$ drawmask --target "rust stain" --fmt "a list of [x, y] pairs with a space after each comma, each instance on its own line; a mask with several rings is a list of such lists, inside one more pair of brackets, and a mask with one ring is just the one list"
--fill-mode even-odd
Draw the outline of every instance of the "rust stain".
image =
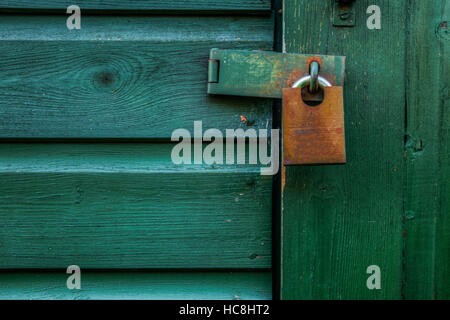
[[246, 124], [248, 120], [247, 119], [244, 115], [241, 115], [240, 118], [241, 122], [245, 124], [245, 122]]
[[283, 87], [291, 88], [294, 83], [299, 79], [307, 75], [309, 73], [305, 70], [295, 69], [289, 74], [289, 78], [286, 80], [286, 84]]
[[316, 61], [317, 62], [318, 62], [320, 67], [318, 68], [321, 68], [323, 63], [321, 57], [316, 57], [312, 56], [312, 57], [307, 58], [307, 65], [308, 69], [312, 62]]

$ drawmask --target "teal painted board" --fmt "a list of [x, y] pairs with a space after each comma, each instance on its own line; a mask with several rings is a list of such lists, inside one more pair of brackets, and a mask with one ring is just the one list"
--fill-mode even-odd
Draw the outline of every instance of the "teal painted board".
[[38, 271], [28, 272], [20, 272], [14, 271], [0, 272], [0, 299], [5, 300], [129, 300], [248, 300], [269, 300], [272, 296], [271, 272], [176, 272], [85, 272], [81, 269], [81, 290], [69, 290], [66, 286], [68, 275], [64, 270], [47, 272]]
[[63, 13], [67, 7], [74, 4], [78, 5], [81, 9], [92, 10], [151, 10], [164, 11], [171, 10], [196, 12], [201, 11], [269, 11], [271, 6], [271, 0], [173, 0], [169, 1], [163, 0], [127, 0], [123, 1], [117, 0], [77, 0], [76, 2], [69, 0], [0, 0], [0, 8], [17, 9], [60, 9]]
[[272, 181], [270, 176], [261, 176], [258, 166], [174, 165], [171, 160], [172, 144], [59, 143], [53, 144], [2, 143], [0, 149], [0, 268], [65, 268], [73, 263], [83, 268], [200, 268], [267, 269], [271, 267], [271, 205]]
[[[409, 1], [375, 1], [382, 11], [382, 30], [367, 30], [365, 13], [372, 1], [360, 0], [354, 2], [357, 17], [354, 28], [337, 28], [332, 25], [332, 13], [333, 1], [318, 1], [297, 0], [284, 2], [284, 48], [286, 52], [337, 55], [346, 56], [346, 70], [344, 92], [347, 164], [342, 166], [310, 166], [285, 168], [282, 190], [282, 231], [281, 299], [400, 299], [402, 295], [402, 257], [403, 243], [402, 232], [404, 172], [405, 77], [406, 5]], [[368, 290], [366, 283], [369, 276], [366, 271], [370, 265], [378, 265], [381, 270], [381, 290]]]
[[0, 20], [0, 138], [170, 138], [172, 131], [178, 128], [192, 129], [194, 120], [203, 120], [204, 128], [236, 128], [242, 125], [240, 116], [244, 115], [255, 129], [271, 127], [272, 114], [271, 101], [255, 98], [207, 96], [207, 72], [209, 52], [211, 47], [271, 50], [273, 45], [273, 20], [268, 17], [213, 17], [167, 16], [133, 17], [87, 16], [83, 18], [81, 30], [68, 30], [65, 26], [65, 17], [53, 16], [27, 16], [3, 15]]
[[448, 34], [448, 22], [450, 18], [450, 0], [442, 0], [430, 2], [416, 1], [410, 2], [408, 14], [409, 20], [408, 54], [407, 123], [407, 138], [405, 151], [406, 167], [405, 230], [405, 274], [404, 295], [406, 299], [450, 299], [450, 208], [448, 200], [450, 193], [449, 188], [450, 172], [449, 132], [450, 124], [450, 101], [448, 92], [450, 65], [449, 54], [450, 38]]

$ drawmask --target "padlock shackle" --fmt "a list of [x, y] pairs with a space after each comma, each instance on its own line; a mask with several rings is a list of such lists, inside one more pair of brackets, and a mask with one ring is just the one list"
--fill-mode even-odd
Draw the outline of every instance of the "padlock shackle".
[[[312, 75], [308, 75], [304, 77], [303, 77], [298, 80], [293, 84], [292, 88], [298, 88], [296, 87], [304, 88], [305, 86], [310, 84], [311, 76]], [[318, 78], [319, 86], [323, 89], [326, 87], [331, 87], [332, 85], [329, 81], [324, 78], [320, 76]]]

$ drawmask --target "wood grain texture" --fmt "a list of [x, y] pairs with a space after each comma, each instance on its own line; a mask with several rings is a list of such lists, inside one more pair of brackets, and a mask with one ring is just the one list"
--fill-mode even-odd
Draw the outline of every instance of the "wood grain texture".
[[[116, 0], [77, 0], [76, 3], [82, 10], [151, 10], [164, 11], [168, 10], [185, 11], [232, 11], [269, 11], [271, 6], [271, 0], [174, 0], [170, 1], [158, 0], [128, 0], [124, 1]], [[13, 9], [60, 9], [64, 14], [66, 8], [74, 3], [73, 1], [65, 0], [0, 0], [0, 8]]]
[[240, 115], [244, 115], [256, 129], [271, 127], [271, 102], [267, 99], [208, 96], [206, 90], [209, 51], [212, 47], [271, 50], [273, 43], [273, 27], [271, 18], [246, 17], [233, 18], [227, 17], [112, 17], [88, 16], [83, 18], [81, 30], [68, 30], [65, 26], [65, 17], [53, 16], [3, 16], [0, 20], [0, 138], [170, 138], [172, 131], [178, 128], [192, 129], [194, 120], [203, 120], [204, 127], [221, 129], [242, 127]]
[[0, 268], [64, 268], [72, 264], [87, 268], [271, 268], [271, 177], [260, 175], [259, 167], [239, 166], [173, 165], [170, 158], [172, 145], [166, 144], [26, 144], [0, 144]]
[[180, 273], [168, 272], [85, 272], [81, 269], [81, 290], [69, 290], [66, 286], [66, 282], [69, 275], [65, 274], [65, 270], [50, 272], [0, 272], [0, 300], [84, 300], [88, 299], [97, 300], [218, 300], [266, 300], [271, 299], [271, 274], [267, 272], [184, 272]]
[[[407, 1], [376, 1], [383, 13], [381, 30], [367, 30], [364, 11], [374, 2], [363, 0], [354, 2], [357, 18], [355, 28], [332, 28], [332, 1], [318, 1], [296, 0], [284, 2], [284, 47], [287, 52], [340, 55], [347, 56], [344, 91], [347, 162], [346, 166], [296, 167], [287, 167], [284, 174], [285, 183], [282, 198], [282, 237], [281, 298], [287, 299], [401, 299], [402, 259], [403, 172], [405, 85], [405, 6]], [[366, 285], [367, 277], [366, 270], [369, 265], [378, 265], [381, 269], [381, 290], [369, 290]]]
[[450, 231], [449, 180], [450, 154], [449, 156], [450, 101], [448, 91], [450, 66], [449, 55], [450, 38], [448, 34], [448, 22], [450, 18], [450, 0], [435, 0], [431, 6], [429, 2], [411, 1], [408, 13], [409, 20], [408, 57], [407, 119], [406, 166], [405, 229], [406, 233], [405, 258], [405, 275], [404, 296], [408, 299], [450, 299]]

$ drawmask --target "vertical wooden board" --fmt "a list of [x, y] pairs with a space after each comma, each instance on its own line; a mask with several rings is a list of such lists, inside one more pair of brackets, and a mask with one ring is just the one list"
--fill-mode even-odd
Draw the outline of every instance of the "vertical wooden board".
[[[376, 1], [382, 11], [382, 30], [368, 30], [366, 23], [366, 10], [373, 2], [365, 0], [355, 1], [356, 25], [352, 28], [336, 28], [332, 26], [332, 1], [318, 1], [297, 0], [284, 2], [284, 34], [283, 47], [286, 52], [339, 55], [347, 55], [344, 91], [347, 162], [345, 166], [289, 167], [285, 171], [282, 199], [281, 299], [397, 299], [401, 297], [402, 257], [402, 230], [403, 194], [402, 190], [403, 170], [404, 130], [405, 6], [407, 1]], [[378, 265], [381, 269], [381, 290], [369, 290], [365, 284], [369, 275], [365, 271], [369, 265]]]
[[439, 197], [440, 207], [437, 224], [436, 235], [437, 242], [436, 249], [436, 278], [435, 299], [450, 299], [450, 199], [450, 100], [449, 88], [450, 80], [450, 61], [449, 57], [450, 51], [450, 36], [449, 32], [450, 26], [450, 0], [442, 0], [441, 13], [441, 22], [437, 18], [438, 23], [435, 31], [440, 39], [440, 49], [439, 53], [440, 59], [440, 81], [437, 85], [439, 88], [440, 104], [440, 148], [439, 152], [440, 174], [440, 193]]
[[447, 21], [450, 13], [450, 0], [438, 0], [433, 2], [411, 1], [408, 9], [409, 27], [407, 66], [407, 109], [405, 218], [405, 275], [404, 296], [408, 299], [420, 299], [449, 298], [450, 278], [448, 274], [450, 270], [450, 233], [448, 195], [449, 164], [448, 157], [449, 100], [448, 99], [449, 69], [448, 51], [449, 41]]
[[[442, 113], [441, 117], [440, 152], [440, 193], [439, 200], [441, 205], [438, 218], [436, 234], [437, 242], [436, 248], [437, 252], [436, 257], [436, 278], [435, 299], [450, 299], [450, 108], [449, 89], [448, 85], [450, 82], [450, 64], [448, 58], [442, 60], [443, 64], [441, 68], [442, 81], [440, 85], [442, 101], [441, 107]], [[443, 52], [447, 57], [450, 54], [448, 37]], [[448, 0], [446, 4], [447, 12], [450, 12]], [[449, 20], [447, 14], [447, 22]]]

